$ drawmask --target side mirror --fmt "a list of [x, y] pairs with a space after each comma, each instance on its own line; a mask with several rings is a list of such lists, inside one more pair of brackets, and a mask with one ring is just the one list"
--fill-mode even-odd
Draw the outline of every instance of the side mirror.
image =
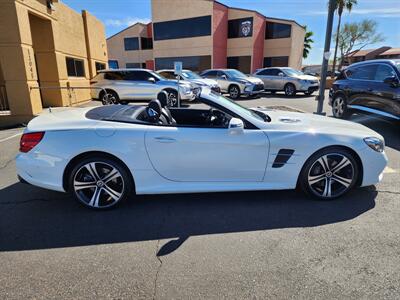
[[239, 135], [237, 134], [242, 134], [244, 130], [244, 124], [242, 120], [237, 118], [232, 118], [229, 123], [228, 130], [230, 134]]
[[281, 71], [278, 75], [278, 76], [283, 77], [286, 75], [282, 72]]
[[397, 77], [395, 76], [390, 76], [392, 77], [388, 77], [384, 79], [384, 83], [385, 83], [392, 86], [397, 87], [399, 86], [399, 81]]
[[221, 79], [226, 80], [227, 80], [227, 77], [224, 73], [222, 76], [221, 74]]
[[148, 77], [148, 81], [151, 83], [156, 83], [156, 80], [152, 77], [150, 77], [149, 79]]

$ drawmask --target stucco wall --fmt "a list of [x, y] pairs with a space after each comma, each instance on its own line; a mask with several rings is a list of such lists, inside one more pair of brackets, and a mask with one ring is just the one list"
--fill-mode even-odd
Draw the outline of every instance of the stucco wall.
[[[89, 86], [90, 69], [88, 62], [88, 48], [92, 51], [95, 58], [100, 59], [100, 52], [95, 45], [101, 43], [105, 45], [104, 27], [87, 13], [90, 24], [91, 36], [96, 32], [93, 38], [88, 41], [94, 45], [86, 45], [85, 28], [82, 15], [57, 1], [53, 1], [54, 10], [48, 9], [45, 0], [9, 0], [1, 3], [0, 14], [0, 62], [12, 116], [13, 120], [26, 120], [41, 112], [42, 104], [54, 106], [73, 105], [90, 99], [90, 90], [61, 91], [56, 89], [52, 90], [42, 90], [42, 97], [37, 89], [31, 90], [31, 87], [38, 87], [39, 81], [41, 87], [48, 86], [56, 87], [71, 86]], [[85, 77], [68, 77], [66, 67], [66, 56], [82, 59], [84, 63]], [[107, 55], [103, 53], [102, 61], [107, 62]], [[0, 123], [5, 119], [1, 116]]]
[[213, 47], [212, 68], [226, 68], [227, 62], [227, 48], [228, 26], [228, 8], [220, 3], [215, 2], [214, 5], [213, 16], [212, 20], [213, 24]]

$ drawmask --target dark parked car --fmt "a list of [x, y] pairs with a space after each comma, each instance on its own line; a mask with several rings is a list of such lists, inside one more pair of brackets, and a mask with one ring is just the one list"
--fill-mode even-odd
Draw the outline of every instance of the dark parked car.
[[373, 60], [353, 64], [347, 68], [342, 72], [334, 83], [330, 91], [329, 103], [332, 107], [333, 117], [342, 118], [346, 118], [354, 111], [362, 111], [375, 114], [396, 120], [400, 120], [400, 60], [388, 60]]

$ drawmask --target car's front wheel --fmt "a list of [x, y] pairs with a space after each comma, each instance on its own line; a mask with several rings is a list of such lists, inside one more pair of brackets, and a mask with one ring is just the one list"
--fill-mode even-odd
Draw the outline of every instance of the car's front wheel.
[[359, 167], [353, 154], [347, 150], [336, 147], [332, 147], [318, 152], [310, 157], [305, 164], [300, 175], [299, 182], [302, 189], [308, 194], [318, 199], [325, 200], [329, 200], [337, 198], [345, 194], [353, 188], [357, 181], [359, 174]]
[[284, 90], [286, 96], [291, 97], [295, 96], [296, 94], [296, 88], [294, 84], [290, 83], [289, 83], [285, 85]]
[[122, 164], [115, 160], [99, 156], [84, 158], [76, 164], [70, 173], [69, 182], [70, 191], [78, 201], [87, 207], [95, 209], [108, 209], [116, 206], [130, 195], [132, 190], [133, 184], [128, 172]]
[[170, 107], [178, 107], [178, 92], [174, 90], [166, 90], [168, 96], [167, 97], [167, 106]]
[[344, 119], [349, 117], [350, 116], [350, 112], [347, 106], [347, 103], [345, 97], [342, 95], [339, 95], [335, 96], [332, 102], [332, 113], [335, 118], [339, 118]]
[[230, 98], [235, 100], [239, 98], [240, 96], [240, 90], [238, 86], [234, 85], [233, 85], [231, 86], [230, 86], [228, 91], [229, 93]]

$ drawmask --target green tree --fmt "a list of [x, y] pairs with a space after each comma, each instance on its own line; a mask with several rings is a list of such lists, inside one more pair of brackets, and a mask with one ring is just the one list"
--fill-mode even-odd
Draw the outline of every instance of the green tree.
[[342, 29], [339, 33], [335, 35], [335, 38], [338, 38], [338, 48], [339, 48], [341, 57], [340, 62], [340, 68], [342, 67], [344, 60], [350, 53], [354, 51], [358, 51], [362, 49], [368, 45], [373, 44], [384, 41], [386, 39], [379, 33], [377, 33], [377, 22], [371, 19], [367, 19], [359, 22], [346, 23]]
[[336, 38], [334, 55], [333, 62], [332, 73], [334, 73], [336, 68], [337, 55], [339, 39], [339, 33], [341, 29], [341, 23], [342, 15], [345, 9], [350, 12], [351, 12], [352, 9], [354, 5], [357, 5], [357, 0], [336, 0], [336, 8], [338, 16], [338, 21], [336, 33]]
[[305, 30], [306, 32], [304, 40], [303, 57], [305, 59], [308, 57], [309, 53], [312, 48], [312, 44], [314, 43], [314, 39], [313, 41], [312, 36], [315, 34], [311, 31], [307, 31], [307, 26], [305, 26]]

